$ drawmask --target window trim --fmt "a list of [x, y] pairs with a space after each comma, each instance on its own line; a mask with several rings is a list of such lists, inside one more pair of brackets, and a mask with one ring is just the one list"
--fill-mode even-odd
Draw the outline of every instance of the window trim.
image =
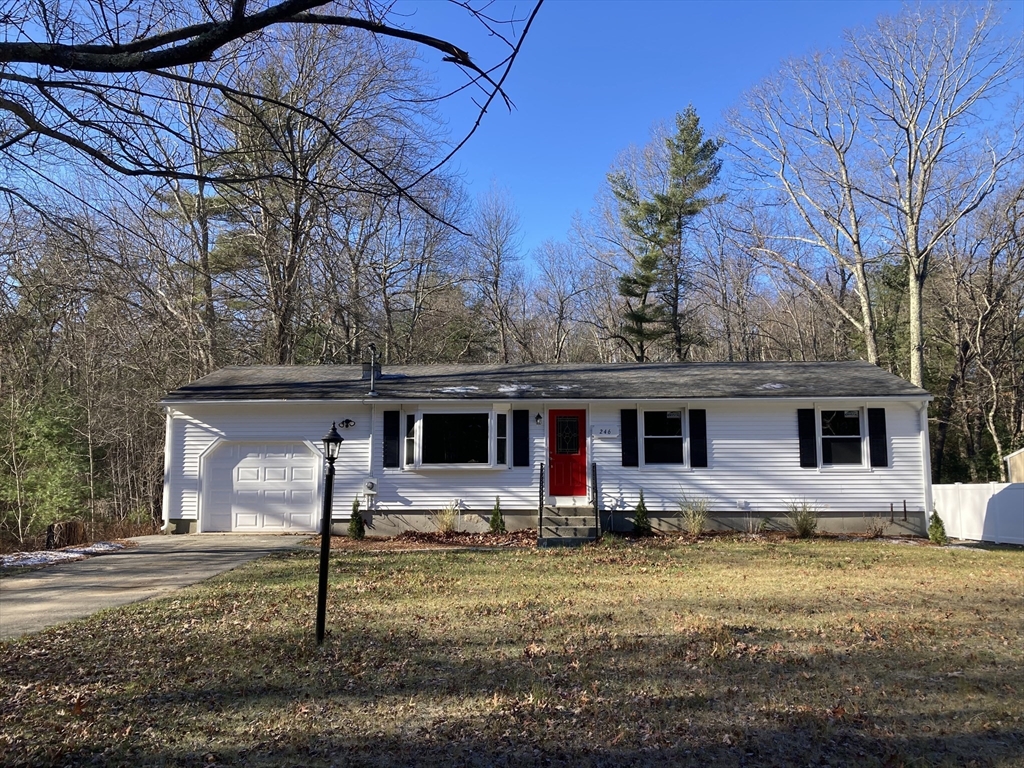
[[[656, 407], [644, 407], [638, 404], [637, 411], [638, 465], [639, 469], [680, 469], [691, 470], [690, 421], [689, 406], [682, 404], [672, 404], [658, 403]], [[658, 463], [646, 463], [646, 449], [645, 414], [649, 412], [658, 413], [664, 413], [671, 411], [680, 411], [682, 422], [681, 434], [683, 459], [681, 463], [662, 462]]]
[[[842, 404], [838, 405], [833, 403], [825, 404], [816, 403], [814, 408], [815, 412], [815, 434], [817, 449], [817, 464], [820, 471], [834, 472], [871, 470], [870, 459], [870, 450], [867, 417], [867, 406], [863, 404], [849, 406]], [[822, 415], [822, 411], [846, 411], [849, 410], [858, 410], [860, 449], [860, 463], [830, 463], [826, 464], [824, 460]]]
[[[511, 466], [511, 440], [512, 422], [510, 409], [502, 404], [496, 404], [489, 407], [477, 409], [435, 408], [418, 408], [414, 411], [402, 411], [403, 416], [414, 418], [413, 437], [403, 435], [402, 470], [450, 470], [485, 470], [506, 469]], [[427, 415], [449, 415], [447, 414], [470, 415], [486, 415], [488, 424], [487, 455], [487, 462], [459, 463], [424, 463], [422, 458], [423, 442], [425, 435], [423, 417]], [[506, 454], [504, 463], [497, 463], [497, 414], [504, 414], [506, 418]], [[406, 462], [405, 440], [413, 440], [413, 463]]]

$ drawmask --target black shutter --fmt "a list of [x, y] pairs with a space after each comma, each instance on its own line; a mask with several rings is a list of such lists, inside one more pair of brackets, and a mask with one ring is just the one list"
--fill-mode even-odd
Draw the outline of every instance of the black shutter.
[[512, 410], [512, 467], [530, 466], [529, 416], [529, 410]]
[[875, 467], [888, 467], [888, 457], [885, 412], [885, 408], [867, 408], [870, 457], [870, 466]]
[[400, 410], [389, 411], [383, 411], [383, 467], [388, 468], [396, 468], [400, 466]]
[[636, 409], [621, 409], [620, 423], [622, 454], [622, 466], [639, 466], [638, 429], [638, 413]]
[[817, 441], [815, 419], [815, 409], [798, 409], [799, 458], [801, 468], [817, 468], [818, 464], [817, 457]]
[[690, 409], [689, 414], [690, 448], [691, 467], [698, 468], [708, 467], [706, 417], [706, 409]]

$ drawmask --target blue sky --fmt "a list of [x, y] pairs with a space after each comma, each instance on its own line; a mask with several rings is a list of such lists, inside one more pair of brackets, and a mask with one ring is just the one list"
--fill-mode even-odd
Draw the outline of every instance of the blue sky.
[[[495, 183], [508, 189], [521, 215], [525, 253], [547, 239], [564, 239], [576, 211], [588, 212], [612, 162], [629, 144], [646, 144], [654, 122], [667, 121], [692, 102], [708, 131], [714, 132], [726, 110], [735, 105], [746, 90], [773, 73], [784, 59], [841, 45], [843, 30], [870, 25], [878, 15], [898, 13], [903, 4], [889, 0], [656, 0], [547, 0], [537, 18], [505, 87], [517, 107], [510, 113], [502, 106], [494, 106], [475, 135], [452, 162], [475, 196]], [[418, 31], [444, 37], [464, 47], [482, 64], [488, 53], [472, 20], [444, 2], [415, 3], [416, 11], [405, 23]], [[464, 100], [443, 104], [453, 134], [469, 126], [471, 105]], [[1007, 24], [1024, 31], [1024, 0], [1004, 2]], [[436, 66], [440, 85], [462, 81], [433, 55], [423, 54], [428, 68]], [[521, 15], [533, 2], [508, 3], [499, 0], [490, 9], [497, 17], [513, 6]]]

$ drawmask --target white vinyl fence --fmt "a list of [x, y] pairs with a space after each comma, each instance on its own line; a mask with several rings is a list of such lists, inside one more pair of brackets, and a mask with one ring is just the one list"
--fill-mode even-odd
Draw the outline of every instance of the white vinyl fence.
[[1004, 483], [964, 484], [933, 485], [934, 507], [944, 524], [947, 535], [956, 539], [1024, 545], [1024, 483]]

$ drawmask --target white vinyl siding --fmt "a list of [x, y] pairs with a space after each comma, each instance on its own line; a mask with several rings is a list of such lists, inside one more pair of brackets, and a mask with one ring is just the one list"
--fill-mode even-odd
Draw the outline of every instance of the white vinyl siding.
[[[621, 466], [621, 439], [593, 439], [592, 459], [598, 466], [602, 509], [632, 510], [642, 487], [648, 509], [675, 513], [683, 496], [708, 498], [712, 511], [733, 512], [740, 510], [784, 513], [788, 502], [806, 500], [818, 504], [822, 511], [888, 513], [892, 503], [900, 510], [905, 499], [911, 511], [925, 511], [924, 467], [917, 402], [869, 402], [869, 407], [885, 407], [891, 467], [870, 468], [865, 458], [863, 465], [801, 469], [799, 462], [797, 408], [839, 409], [863, 408], [865, 404], [791, 401], [733, 402], [691, 401], [688, 407], [706, 409], [708, 468], [691, 468], [672, 465], [629, 467]], [[632, 404], [591, 405], [593, 424], [618, 424], [621, 408]], [[651, 409], [651, 404], [638, 403], [631, 407]]]
[[[181, 412], [187, 406], [175, 406], [171, 415], [169, 450], [171, 454], [167, 476], [169, 508], [164, 513], [165, 519], [200, 520], [202, 483], [208, 478], [200, 479], [200, 463], [208, 456], [214, 456], [215, 445], [220, 441], [249, 443], [304, 441], [319, 453], [322, 449], [321, 439], [333, 423], [349, 418], [356, 422], [351, 429], [338, 429], [344, 439], [336, 466], [333, 517], [346, 518], [350, 515], [353, 498], [362, 495], [362, 483], [369, 476], [370, 426], [370, 407], [346, 403], [285, 403], [187, 404], [188, 414]], [[322, 467], [318, 466], [317, 499], [322, 498]]]
[[[538, 501], [539, 462], [549, 463], [546, 450], [547, 415], [539, 426], [535, 421], [536, 413], [568, 406], [588, 409], [587, 463], [597, 462], [601, 508], [621, 511], [634, 508], [641, 487], [650, 510], [675, 512], [682, 496], [708, 498], [712, 511], [785, 512], [787, 502], [805, 500], [818, 504], [822, 511], [884, 513], [906, 501], [910, 511], [922, 511], [926, 505], [927, 439], [921, 439], [920, 401], [766, 401], [693, 401], [660, 405], [652, 402], [522, 402], [453, 404], [439, 409], [494, 413], [509, 407], [507, 457], [511, 460], [513, 437], [512, 409], [529, 409], [530, 466], [481, 469], [426, 467], [383, 468], [382, 446], [384, 410], [402, 410], [400, 434], [404, 459], [406, 416], [429, 408], [381, 402], [371, 405], [340, 402], [301, 402], [210, 404], [192, 403], [173, 406], [168, 432], [167, 519], [198, 519], [201, 514], [200, 458], [219, 440], [242, 442], [304, 441], [319, 451], [321, 438], [333, 422], [351, 418], [356, 426], [340, 431], [345, 440], [336, 467], [334, 518], [348, 518], [354, 497], [363, 500], [362, 485], [367, 478], [377, 478], [378, 486], [369, 515], [435, 510], [457, 498], [463, 509], [488, 515], [498, 495], [504, 510], [535, 511]], [[865, 454], [863, 466], [800, 468], [797, 408], [836, 409], [885, 407], [889, 467], [871, 468]], [[620, 412], [624, 408], [646, 410], [706, 410], [708, 467], [671, 464], [622, 467]], [[317, 499], [322, 491], [322, 466], [317, 481]]]

